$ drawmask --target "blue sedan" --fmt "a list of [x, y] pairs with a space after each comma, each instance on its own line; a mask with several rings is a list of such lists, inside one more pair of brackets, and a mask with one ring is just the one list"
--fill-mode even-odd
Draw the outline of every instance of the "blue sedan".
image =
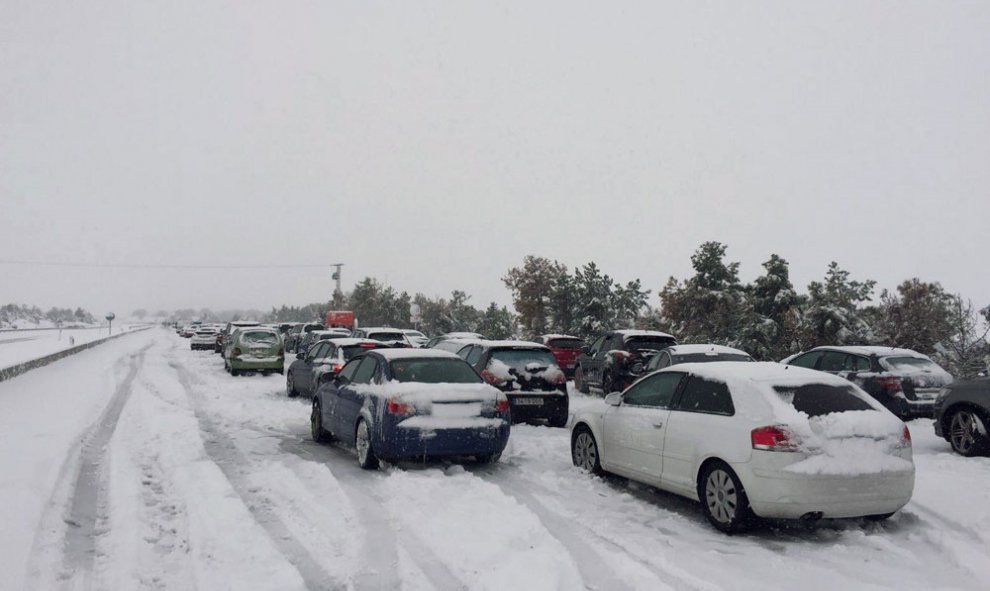
[[311, 424], [312, 438], [318, 442], [339, 440], [356, 448], [359, 464], [366, 469], [378, 468], [379, 460], [394, 461], [413, 458], [471, 456], [482, 462], [496, 462], [506, 445], [510, 430], [509, 403], [504, 393], [486, 384], [472, 367], [453, 353], [432, 349], [376, 349], [351, 359], [332, 380], [318, 388], [312, 400]]

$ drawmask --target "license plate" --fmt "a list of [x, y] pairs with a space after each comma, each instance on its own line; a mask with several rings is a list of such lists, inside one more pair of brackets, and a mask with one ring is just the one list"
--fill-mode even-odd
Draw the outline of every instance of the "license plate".
[[543, 404], [543, 400], [540, 398], [516, 398], [512, 401], [515, 405], [540, 406]]
[[577, 367], [576, 366], [576, 364], [574, 363], [570, 363], [565, 366], [569, 369]]

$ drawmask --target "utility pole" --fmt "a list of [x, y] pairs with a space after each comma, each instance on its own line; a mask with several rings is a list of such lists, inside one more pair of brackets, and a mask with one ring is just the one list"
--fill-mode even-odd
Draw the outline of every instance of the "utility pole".
[[331, 276], [336, 282], [335, 286], [334, 297], [336, 299], [342, 297], [341, 280], [341, 267], [345, 265], [342, 263], [337, 263], [329, 265], [335, 269]]

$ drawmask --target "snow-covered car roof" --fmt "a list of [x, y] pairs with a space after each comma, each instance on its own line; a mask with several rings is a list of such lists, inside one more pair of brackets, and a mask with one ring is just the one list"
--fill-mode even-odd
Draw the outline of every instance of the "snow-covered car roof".
[[479, 344], [485, 347], [492, 348], [524, 348], [549, 350], [548, 346], [538, 343], [529, 341], [517, 340], [490, 340], [476, 339], [472, 341], [465, 341], [475, 344]]
[[640, 336], [656, 336], [670, 338], [676, 338], [669, 334], [658, 331], [631, 329], [621, 329], [619, 330], [611, 331], [626, 338]]
[[233, 326], [258, 326], [261, 324], [256, 321], [232, 321], [229, 323]]
[[339, 347], [350, 346], [364, 344], [373, 344], [381, 346], [383, 343], [377, 340], [360, 338], [347, 338], [333, 339], [333, 344]]
[[552, 333], [550, 334], [539, 335], [544, 339], [569, 339], [584, 340], [579, 337], [571, 335], [563, 334], [554, 334]]
[[446, 339], [483, 339], [483, 336], [478, 333], [468, 332], [450, 332], [445, 334], [441, 336]]
[[811, 349], [811, 351], [822, 350], [833, 350], [868, 356], [872, 355], [881, 356], [908, 356], [926, 359], [930, 359], [926, 356], [913, 350], [901, 348], [881, 346], [822, 346]]
[[413, 348], [392, 349], [386, 348], [374, 349], [374, 353], [390, 361], [397, 359], [462, 359], [452, 352], [435, 349]]
[[665, 350], [672, 355], [698, 355], [702, 354], [723, 355], [743, 355], [750, 356], [745, 351], [725, 346], [713, 344], [682, 344], [669, 347]]

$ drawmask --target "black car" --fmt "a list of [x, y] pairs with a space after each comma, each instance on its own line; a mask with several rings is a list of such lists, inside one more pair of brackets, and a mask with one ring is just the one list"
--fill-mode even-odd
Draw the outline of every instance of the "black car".
[[985, 377], [953, 383], [942, 389], [934, 404], [934, 425], [935, 433], [949, 442], [955, 452], [968, 457], [990, 452], [990, 382], [990, 378]]
[[592, 387], [606, 393], [623, 390], [644, 373], [646, 365], [654, 355], [665, 348], [678, 344], [673, 336], [663, 332], [640, 330], [615, 330], [596, 339], [590, 347], [586, 347], [578, 358], [574, 376], [575, 388], [584, 393], [589, 393]]
[[522, 341], [476, 341], [467, 343], [457, 351], [458, 355], [467, 361], [481, 376], [486, 382], [505, 392], [510, 404], [512, 422], [519, 422], [545, 419], [551, 427], [562, 427], [566, 425], [569, 407], [565, 375], [556, 362], [549, 348], [540, 344]]
[[284, 338], [286, 352], [295, 352], [305, 335], [313, 331], [320, 330], [325, 330], [324, 324], [319, 323], [304, 323], [292, 327]]
[[909, 349], [874, 346], [822, 346], [784, 360], [784, 364], [819, 370], [838, 375], [852, 381], [903, 420], [921, 417], [932, 418], [935, 400], [941, 388], [952, 382], [952, 376], [926, 356]]
[[286, 389], [288, 397], [311, 396], [319, 385], [334, 377], [351, 357], [378, 348], [388, 348], [385, 344], [374, 340], [348, 338], [318, 341], [305, 353], [297, 353], [296, 358], [289, 367], [286, 373]]

